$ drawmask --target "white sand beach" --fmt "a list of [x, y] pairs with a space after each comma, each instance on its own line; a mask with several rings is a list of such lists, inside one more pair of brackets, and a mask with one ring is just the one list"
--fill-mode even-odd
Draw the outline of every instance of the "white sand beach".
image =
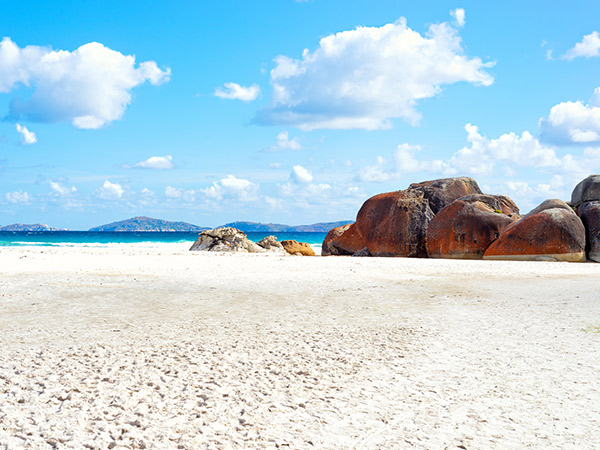
[[0, 259], [0, 448], [13, 449], [252, 449], [256, 448], [323, 449], [600, 449], [600, 264], [292, 256], [190, 253], [185, 244], [91, 248], [3, 247]]

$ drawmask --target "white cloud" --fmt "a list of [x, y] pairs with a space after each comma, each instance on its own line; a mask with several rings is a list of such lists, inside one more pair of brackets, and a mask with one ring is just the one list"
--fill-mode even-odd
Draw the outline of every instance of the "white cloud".
[[559, 157], [555, 147], [544, 145], [527, 130], [520, 135], [513, 132], [506, 133], [495, 139], [491, 139], [481, 134], [477, 126], [468, 123], [465, 127], [468, 144], [454, 153], [447, 160], [433, 159], [417, 159], [417, 152], [421, 151], [420, 147], [406, 144], [400, 145], [391, 158], [377, 157], [376, 164], [364, 167], [358, 174], [358, 180], [369, 182], [385, 182], [402, 178], [407, 179], [406, 174], [419, 172], [424, 176], [442, 175], [447, 176], [466, 175], [485, 180], [491, 178], [504, 178], [517, 176], [520, 171], [526, 171], [528, 177], [536, 177], [535, 173], [544, 174], [565, 175], [570, 180], [585, 176], [586, 172], [600, 166], [600, 149], [588, 148], [581, 155], [575, 156], [569, 154]]
[[571, 60], [578, 57], [583, 57], [587, 58], [600, 56], [600, 37], [599, 32], [596, 31], [584, 36], [581, 42], [575, 44], [575, 46], [567, 51], [562, 57], [564, 59]]
[[31, 46], [20, 48], [6, 36], [0, 44], [0, 93], [9, 93], [20, 85], [32, 88], [33, 92], [28, 100], [14, 98], [10, 105], [9, 117], [15, 120], [22, 119], [43, 122], [52, 122], [63, 121], [72, 123], [77, 128], [96, 129], [122, 117], [131, 100], [131, 90], [147, 81], [156, 86], [170, 80], [170, 69], [160, 70], [154, 61], [141, 62], [136, 68], [135, 56], [122, 54], [96, 42], [85, 44], [72, 52], [63, 50], [57, 51], [45, 47]]
[[137, 168], [154, 169], [173, 169], [172, 155], [168, 155], [166, 156], [153, 156], [144, 161], [138, 163], [133, 166]]
[[[562, 164], [553, 148], [543, 146], [532, 134], [525, 130], [520, 136], [514, 132], [506, 133], [495, 139], [490, 139], [480, 134], [478, 127], [467, 123], [465, 128], [470, 146], [465, 146], [454, 154], [448, 162], [448, 173], [464, 172], [475, 175], [491, 175], [498, 163], [524, 167], [539, 168], [557, 167]], [[441, 167], [445, 166], [442, 162]]]
[[165, 197], [172, 199], [181, 199], [187, 202], [194, 202], [196, 198], [195, 194], [196, 194], [194, 190], [185, 190], [176, 188], [168, 185], [165, 189]]
[[209, 188], [198, 190], [201, 192], [209, 199], [214, 200], [231, 199], [243, 201], [247, 201], [256, 200], [257, 196], [257, 192], [259, 188], [258, 184], [245, 179], [238, 178], [232, 175], [227, 175], [226, 177], [214, 183]]
[[303, 148], [299, 141], [298, 137], [294, 137], [290, 140], [288, 131], [283, 131], [278, 134], [276, 140], [277, 140], [276, 144], [271, 147], [271, 151], [280, 151], [288, 149], [293, 150], [300, 150]]
[[21, 134], [22, 138], [21, 143], [25, 145], [29, 145], [37, 143], [37, 138], [34, 132], [29, 131], [25, 126], [21, 126], [20, 124], [16, 124], [16, 129], [19, 134]]
[[11, 192], [5, 194], [5, 198], [9, 203], [13, 203], [15, 204], [19, 203], [24, 204], [30, 204], [30, 203], [32, 199], [31, 195], [26, 192], [20, 191], [21, 190], [17, 191]]
[[108, 200], [121, 198], [124, 193], [124, 190], [120, 184], [116, 183], [111, 183], [110, 181], [106, 180], [103, 185], [99, 190], [99, 194], [101, 198]]
[[416, 159], [416, 153], [420, 151], [422, 147], [415, 145], [404, 144], [399, 145], [393, 155], [391, 162], [381, 156], [377, 156], [376, 165], [364, 167], [358, 177], [363, 181], [372, 182], [383, 182], [398, 178], [407, 173], [416, 172], [422, 170], [429, 170], [432, 165], [426, 162], [422, 162]]
[[290, 173], [290, 177], [292, 181], [298, 184], [307, 184], [312, 183], [314, 178], [312, 174], [306, 169], [299, 165], [295, 165], [297, 166], [293, 166], [292, 172]]
[[351, 128], [378, 129], [391, 127], [390, 119], [401, 118], [415, 125], [421, 116], [416, 109], [417, 101], [434, 96], [440, 92], [443, 85], [466, 81], [477, 85], [488, 86], [493, 83], [493, 77], [483, 69], [494, 65], [465, 55], [457, 29], [446, 23], [431, 25], [425, 36], [407, 27], [406, 20], [402, 18], [396, 22], [379, 27], [360, 27], [324, 37], [315, 51], [304, 50], [301, 60], [279, 55], [275, 60], [275, 67], [271, 72], [272, 97], [270, 107], [258, 113], [256, 120], [264, 124], [289, 124], [308, 130], [323, 128], [347, 129]]
[[[540, 119], [540, 125], [542, 132], [542, 136], [545, 140], [559, 145], [600, 143], [600, 107], [578, 101], [575, 102], [567, 101], [558, 104], [552, 107], [547, 118]], [[592, 104], [597, 101], [599, 91], [597, 88], [592, 99]]]
[[50, 186], [52, 190], [52, 191], [61, 196], [67, 196], [72, 193], [76, 192], [77, 190], [75, 186], [68, 187], [63, 183], [59, 181], [50, 181]]
[[256, 83], [248, 87], [245, 87], [233, 82], [224, 83], [225, 89], [219, 88], [215, 89], [214, 95], [220, 98], [226, 99], [230, 99], [241, 100], [247, 102], [252, 101], [256, 99], [260, 93], [260, 88]]
[[462, 28], [465, 24], [465, 10], [462, 8], [458, 8], [450, 12], [451, 16], [455, 18], [457, 25]]

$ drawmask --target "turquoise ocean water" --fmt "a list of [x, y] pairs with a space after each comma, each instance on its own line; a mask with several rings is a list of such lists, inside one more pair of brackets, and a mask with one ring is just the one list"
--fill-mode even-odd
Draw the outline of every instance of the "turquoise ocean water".
[[[166, 243], [187, 243], [191, 246], [198, 236], [198, 232], [91, 232], [87, 231], [23, 232], [9, 232], [1, 231], [0, 236], [0, 246], [86, 246], [91, 247], [112, 244]], [[304, 232], [300, 233], [246, 233], [249, 239], [256, 242], [269, 235], [275, 235], [279, 241], [289, 239], [308, 243], [312, 246], [319, 247], [327, 233]]]

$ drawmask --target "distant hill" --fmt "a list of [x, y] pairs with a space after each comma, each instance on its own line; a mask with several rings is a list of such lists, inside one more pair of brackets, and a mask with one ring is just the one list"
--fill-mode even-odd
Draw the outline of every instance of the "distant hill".
[[44, 224], [23, 224], [17, 223], [19, 224], [13, 224], [1, 227], [0, 226], [0, 231], [69, 231], [66, 229], [60, 229], [54, 228]]
[[199, 232], [207, 229], [207, 228], [183, 222], [174, 222], [146, 217], [136, 217], [125, 220], [111, 223], [88, 229], [91, 231], [107, 231], [116, 232], [120, 231], [125, 232], [150, 232], [154, 231], [161, 232]]
[[325, 233], [334, 228], [353, 222], [351, 219], [346, 221], [342, 221], [322, 223], [317, 223], [310, 225], [301, 225], [293, 226], [282, 224], [248, 222], [242, 221], [234, 222], [222, 225], [226, 227], [233, 227], [245, 232], [318, 232]]

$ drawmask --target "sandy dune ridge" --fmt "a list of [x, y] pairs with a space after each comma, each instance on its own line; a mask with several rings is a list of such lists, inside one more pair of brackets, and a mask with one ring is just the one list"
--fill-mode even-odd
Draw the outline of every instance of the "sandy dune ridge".
[[3, 248], [0, 261], [0, 449], [121, 448], [226, 449], [237, 448], [397, 448], [440, 449], [521, 448], [600, 449], [600, 264], [428, 260], [393, 258], [319, 258], [191, 253], [178, 244], [148, 246], [117, 246], [102, 248]]

